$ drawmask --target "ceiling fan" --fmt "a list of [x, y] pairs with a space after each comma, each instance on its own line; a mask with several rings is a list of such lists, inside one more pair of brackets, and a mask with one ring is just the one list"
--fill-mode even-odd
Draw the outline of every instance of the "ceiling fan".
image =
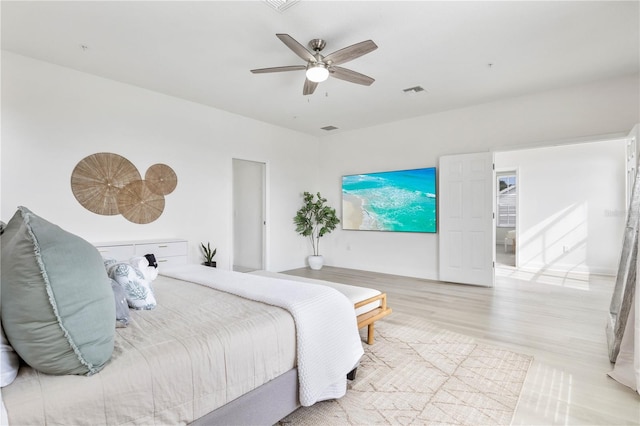
[[372, 40], [367, 40], [344, 48], [325, 56], [320, 53], [324, 48], [326, 44], [325, 40], [319, 39], [314, 39], [309, 42], [310, 51], [288, 34], [275, 34], [278, 38], [298, 56], [308, 63], [304, 65], [298, 65], [264, 68], [250, 70], [256, 74], [265, 73], [306, 70], [306, 77], [303, 88], [303, 95], [309, 95], [313, 94], [318, 84], [326, 80], [330, 75], [341, 80], [368, 86], [372, 84], [375, 80], [369, 76], [338, 66], [339, 65], [369, 53], [378, 48]]

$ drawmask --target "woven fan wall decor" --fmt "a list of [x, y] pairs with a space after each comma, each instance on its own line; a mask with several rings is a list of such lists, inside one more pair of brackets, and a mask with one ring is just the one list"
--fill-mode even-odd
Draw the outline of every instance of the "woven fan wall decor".
[[75, 167], [71, 176], [71, 186], [74, 196], [80, 204], [88, 210], [100, 215], [114, 215], [121, 214], [132, 223], [145, 224], [155, 221], [163, 212], [165, 204], [165, 196], [173, 192], [177, 185], [177, 177], [174, 171], [168, 166], [164, 164], [154, 164], [147, 170], [144, 181], [137, 168], [127, 159], [119, 155], [111, 153], [96, 153], [82, 159]]

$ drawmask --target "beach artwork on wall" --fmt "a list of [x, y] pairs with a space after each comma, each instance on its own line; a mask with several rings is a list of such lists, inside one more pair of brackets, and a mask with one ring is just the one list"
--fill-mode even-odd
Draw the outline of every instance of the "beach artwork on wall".
[[366, 230], [433, 233], [437, 232], [436, 167], [418, 169], [349, 175], [343, 176], [342, 181], [342, 224], [344, 230]]

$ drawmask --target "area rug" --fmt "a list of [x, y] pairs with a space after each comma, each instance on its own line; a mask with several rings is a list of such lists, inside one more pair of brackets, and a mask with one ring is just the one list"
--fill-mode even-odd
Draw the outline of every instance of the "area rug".
[[371, 345], [363, 344], [365, 352], [357, 371], [357, 378], [348, 385], [347, 395], [341, 399], [320, 402], [310, 407], [302, 407], [281, 421], [280, 425], [465, 425], [510, 425], [526, 375], [533, 358], [501, 348], [478, 343], [473, 338], [442, 329], [421, 318], [398, 313], [392, 315], [376, 323], [375, 343]]

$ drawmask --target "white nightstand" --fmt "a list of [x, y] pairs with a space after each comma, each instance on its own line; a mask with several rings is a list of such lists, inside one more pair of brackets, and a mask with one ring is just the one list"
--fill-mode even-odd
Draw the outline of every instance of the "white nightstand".
[[94, 245], [104, 258], [112, 258], [121, 261], [127, 261], [131, 258], [137, 256], [142, 256], [153, 253], [159, 265], [164, 264], [178, 265], [187, 263], [188, 255], [188, 241], [180, 239], [158, 239], [156, 240], [128, 241], [116, 242], [95, 243]]

